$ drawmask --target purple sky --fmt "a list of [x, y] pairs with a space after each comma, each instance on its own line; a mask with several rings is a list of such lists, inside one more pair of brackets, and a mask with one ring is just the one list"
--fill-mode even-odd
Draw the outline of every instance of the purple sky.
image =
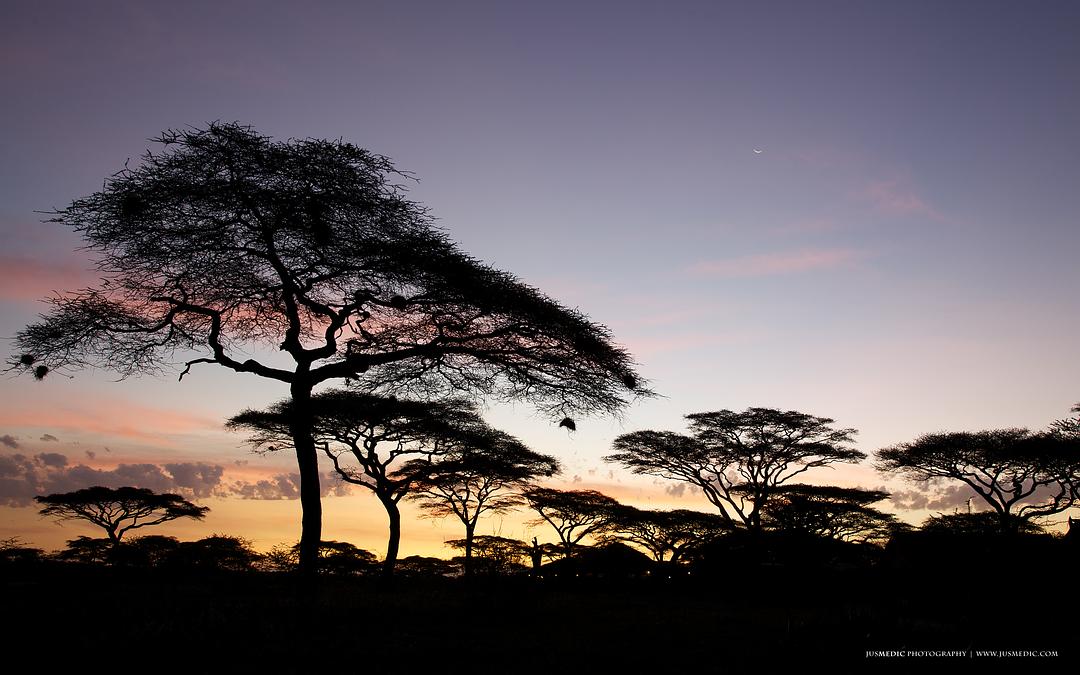
[[[1080, 361], [1077, 357], [1080, 226], [1080, 4], [1073, 2], [558, 3], [415, 3], [22, 3], [7, 8], [0, 26], [0, 158], [0, 335], [10, 336], [40, 311], [33, 299], [89, 281], [75, 238], [34, 214], [90, 193], [164, 128], [239, 119], [274, 137], [340, 137], [388, 156], [422, 179], [412, 192], [468, 252], [510, 271], [612, 328], [665, 398], [639, 405], [620, 423], [596, 419], [570, 438], [524, 406], [492, 409], [490, 420], [568, 463], [567, 479], [600, 480], [611, 468], [598, 461], [616, 434], [639, 428], [682, 428], [683, 413], [758, 405], [800, 409], [860, 429], [860, 448], [867, 452], [933, 430], [1047, 425], [1080, 399]], [[250, 456], [214, 425], [243, 406], [266, 404], [285, 393], [264, 382], [202, 369], [180, 385], [169, 379], [114, 383], [107, 373], [47, 382], [0, 380], [0, 432], [29, 453], [57, 450], [41, 434], [53, 433], [73, 459], [111, 444], [131, 461], [272, 461]], [[879, 486], [885, 480], [868, 469], [842, 470], [823, 478]], [[130, 401], [151, 409], [121, 420]]]

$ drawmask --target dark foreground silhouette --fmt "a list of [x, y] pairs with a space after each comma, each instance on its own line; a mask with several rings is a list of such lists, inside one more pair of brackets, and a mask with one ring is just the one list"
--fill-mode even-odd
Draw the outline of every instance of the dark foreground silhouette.
[[462, 672], [479, 669], [501, 672], [581, 672], [598, 668], [628, 672], [726, 672], [733, 664], [798, 662], [880, 664], [866, 652], [964, 652], [970, 661], [976, 649], [1057, 653], [1039, 658], [1035, 668], [1060, 667], [1074, 658], [1075, 584], [1061, 582], [1077, 564], [1076, 545], [1058, 537], [911, 536], [889, 549], [777, 536], [728, 538], [686, 565], [661, 564], [618, 544], [588, 549], [573, 559], [549, 563], [539, 570], [464, 579], [440, 576], [445, 567], [416, 565], [391, 584], [373, 575], [324, 575], [313, 593], [291, 574], [219, 569], [204, 565], [156, 567], [64, 563], [11, 557], [3, 566], [6, 636], [17, 652], [32, 656], [44, 670], [106, 666], [113, 672], [312, 672], [332, 668], [344, 672]]

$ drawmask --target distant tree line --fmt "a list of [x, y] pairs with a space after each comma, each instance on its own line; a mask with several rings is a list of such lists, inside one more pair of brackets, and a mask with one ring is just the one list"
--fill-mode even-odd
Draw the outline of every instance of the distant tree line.
[[[986, 510], [938, 514], [916, 528], [873, 506], [890, 498], [885, 491], [790, 482], [808, 470], [866, 458], [864, 454], [847, 446], [856, 431], [832, 428], [830, 419], [764, 408], [690, 415], [692, 433], [634, 432], [618, 437], [607, 460], [623, 464], [635, 472], [689, 483], [702, 491], [718, 512], [639, 509], [592, 490], [561, 490], [536, 484], [559, 471], [556, 459], [529, 450], [520, 441], [487, 425], [466, 401], [435, 404], [365, 397], [361, 406], [351, 405], [355, 393], [327, 392], [326, 419], [316, 423], [316, 437], [338, 471], [394, 506], [407, 495], [434, 517], [454, 516], [464, 524], [465, 536], [446, 543], [463, 554], [449, 561], [415, 556], [397, 561], [398, 528], [390, 508], [390, 544], [384, 559], [346, 542], [320, 542], [317, 570], [326, 575], [387, 575], [399, 566], [408, 575], [503, 576], [522, 572], [537, 576], [580, 569], [581, 561], [647, 572], [661, 564], [665, 570], [698, 568], [710, 560], [759, 564], [795, 559], [855, 563], [910, 560], [914, 552], [1018, 548], [1021, 541], [1051, 541], [1042, 524], [1075, 505], [1080, 496], [1080, 425], [1073, 419], [1059, 420], [1040, 433], [1022, 429], [930, 434], [877, 452], [876, 468], [919, 482], [958, 480], [986, 503]], [[182, 518], [202, 519], [207, 510], [173, 494], [160, 495], [144, 489], [96, 487], [38, 498], [42, 514], [62, 520], [83, 520], [105, 530], [105, 538], [80, 537], [50, 556], [12, 540], [0, 543], [3, 561], [13, 564], [43, 560], [180, 569], [284, 572], [300, 569], [300, 545], [282, 546], [258, 555], [244, 539], [217, 534], [192, 543], [154, 534], [124, 539], [129, 531]], [[537, 514], [531, 525], [551, 527], [557, 543], [526, 542], [500, 536], [475, 534], [480, 515], [527, 507]], [[248, 411], [233, 418], [230, 425], [254, 429], [252, 443], [263, 446], [288, 439], [288, 401], [266, 412]], [[1080, 527], [1059, 538], [1075, 551]], [[337, 452], [350, 456], [358, 469], [347, 469]]]

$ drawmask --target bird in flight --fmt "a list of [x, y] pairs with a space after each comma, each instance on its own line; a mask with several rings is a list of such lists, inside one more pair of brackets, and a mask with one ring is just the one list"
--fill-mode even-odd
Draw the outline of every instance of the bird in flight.
[[762, 149], [754, 148], [753, 151], [756, 154], [762, 154], [764, 151]]

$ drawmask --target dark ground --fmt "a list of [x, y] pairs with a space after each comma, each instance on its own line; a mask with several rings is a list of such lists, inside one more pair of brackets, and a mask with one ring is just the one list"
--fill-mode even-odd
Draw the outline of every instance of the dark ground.
[[[400, 579], [389, 585], [375, 579], [323, 578], [314, 594], [305, 593], [292, 576], [254, 573], [168, 574], [153, 571], [55, 565], [3, 569], [4, 640], [9, 658], [25, 655], [36, 672], [78, 671], [221, 673], [389, 673], [540, 672], [709, 673], [736, 672], [753, 663], [764, 674], [787, 662], [857, 666], [860, 670], [953, 663], [954, 668], [984, 667], [1005, 659], [975, 656], [973, 650], [1057, 651], [1058, 657], [1011, 657], [1007, 666], [1037, 673], [1073, 666], [1078, 596], [1066, 576], [1001, 580], [1000, 570], [985, 576], [927, 575], [881, 570], [824, 571], [764, 570], [709, 579], [579, 579], [538, 581], [526, 577], [465, 582], [459, 579]], [[967, 653], [957, 659], [910, 654], [914, 651], [955, 650]], [[866, 657], [867, 650], [907, 651], [904, 657]]]

